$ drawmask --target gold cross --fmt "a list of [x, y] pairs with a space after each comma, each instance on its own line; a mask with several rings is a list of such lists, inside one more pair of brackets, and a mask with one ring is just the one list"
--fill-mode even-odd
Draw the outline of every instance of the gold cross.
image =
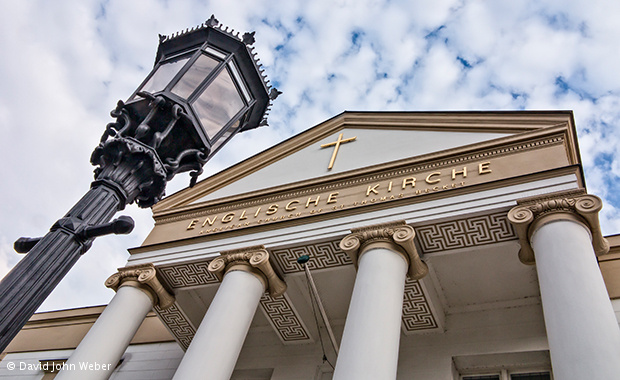
[[343, 139], [343, 133], [340, 133], [338, 137], [337, 141], [321, 145], [321, 148], [327, 148], [325, 147], [335, 146], [330, 162], [328, 168], [328, 170], [332, 170], [340, 145], [344, 143], [352, 142], [356, 140], [356, 136], [351, 138]]

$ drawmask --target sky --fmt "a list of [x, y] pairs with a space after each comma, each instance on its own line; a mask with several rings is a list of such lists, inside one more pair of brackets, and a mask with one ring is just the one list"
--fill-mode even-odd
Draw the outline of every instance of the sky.
[[[344, 111], [549, 110], [574, 110], [588, 193], [600, 196], [605, 203], [600, 218], [604, 235], [620, 234], [620, 22], [620, 3], [616, 0], [576, 0], [471, 1], [465, 0], [402, 1], [394, 0], [315, 0], [311, 1], [243, 0], [198, 1], [194, 0], [53, 0], [0, 1], [0, 152], [0, 276], [4, 276], [22, 257], [11, 248], [18, 237], [40, 237], [88, 191], [93, 175], [89, 159], [107, 124], [114, 120], [108, 115], [119, 99], [127, 99], [153, 67], [159, 34], [167, 35], [204, 23], [213, 13], [221, 23], [241, 32], [256, 31], [255, 48], [272, 84], [284, 93], [273, 104], [268, 126], [238, 135], [208, 163], [200, 180]], [[106, 278], [127, 262], [128, 248], [140, 246], [153, 225], [151, 211], [131, 205], [117, 215], [131, 215], [137, 223], [131, 235], [100, 237], [42, 305], [40, 311], [106, 304], [115, 293], [103, 285]], [[181, 174], [168, 184], [168, 195], [189, 185], [189, 175]]]

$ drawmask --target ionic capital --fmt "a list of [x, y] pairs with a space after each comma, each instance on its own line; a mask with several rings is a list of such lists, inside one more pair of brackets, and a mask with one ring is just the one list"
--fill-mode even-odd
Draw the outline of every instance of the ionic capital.
[[509, 211], [508, 218], [517, 231], [521, 247], [519, 254], [519, 258], [523, 263], [531, 265], [535, 264], [534, 252], [530, 244], [531, 237], [536, 230], [547, 223], [559, 220], [571, 220], [582, 224], [589, 229], [592, 239], [593, 248], [596, 254], [600, 256], [609, 252], [609, 244], [602, 234], [599, 222], [598, 213], [602, 207], [602, 200], [595, 195], [586, 194], [584, 190], [574, 190], [570, 191], [550, 194], [542, 197], [528, 198], [517, 201], [517, 205]]
[[175, 298], [166, 290], [158, 279], [156, 268], [151, 264], [130, 266], [118, 269], [118, 272], [109, 277], [105, 283], [106, 287], [110, 288], [116, 291], [123, 286], [133, 286], [145, 292], [151, 299], [154, 306], [158, 306], [162, 309], [166, 309], [174, 304]]
[[277, 274], [269, 261], [269, 254], [264, 247], [260, 246], [243, 249], [223, 252], [222, 251], [220, 256], [211, 261], [207, 269], [216, 276], [221, 282], [225, 275], [231, 271], [239, 270], [248, 272], [257, 276], [263, 283], [266, 289], [272, 297], [281, 296], [287, 290], [287, 285]]
[[360, 258], [367, 250], [381, 246], [402, 255], [408, 263], [408, 276], [415, 280], [423, 278], [428, 272], [428, 266], [421, 260], [414, 243], [415, 231], [412, 227], [402, 221], [359, 228], [351, 229], [352, 233], [341, 240], [340, 247], [343, 251], [349, 255], [356, 266]]

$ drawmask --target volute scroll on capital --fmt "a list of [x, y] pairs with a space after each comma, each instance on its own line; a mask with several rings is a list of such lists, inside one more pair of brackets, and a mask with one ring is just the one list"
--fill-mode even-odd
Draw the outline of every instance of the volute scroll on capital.
[[216, 276], [221, 282], [228, 271], [236, 270], [243, 270], [257, 275], [264, 283], [266, 289], [272, 297], [277, 297], [283, 295], [287, 289], [287, 285], [278, 275], [273, 268], [269, 260], [269, 253], [263, 246], [224, 252], [218, 257], [211, 261], [207, 269]]
[[416, 280], [423, 278], [428, 272], [428, 266], [421, 259], [414, 244], [415, 230], [403, 221], [366, 227], [351, 229], [352, 233], [341, 240], [340, 244], [340, 248], [351, 257], [356, 266], [359, 258], [366, 250], [378, 244], [387, 244], [390, 249], [396, 252], [401, 253], [408, 263], [408, 275], [411, 279]]
[[151, 264], [144, 264], [119, 268], [117, 273], [110, 276], [105, 282], [106, 287], [110, 288], [116, 291], [122, 286], [134, 286], [146, 292], [151, 297], [154, 306], [159, 306], [162, 310], [171, 307], [175, 301], [175, 297], [166, 290], [157, 277], [157, 272], [155, 267]]
[[535, 264], [534, 252], [530, 243], [531, 237], [536, 230], [545, 224], [558, 220], [571, 220], [584, 224], [591, 232], [593, 249], [597, 256], [603, 255], [609, 252], [609, 244], [602, 234], [599, 221], [598, 214], [602, 207], [602, 200], [594, 195], [586, 194], [584, 190], [573, 190], [573, 191], [549, 194], [543, 197], [522, 199], [518, 201], [518, 205], [511, 209], [508, 214], [508, 218], [515, 228], [520, 242], [521, 248], [519, 252], [519, 259], [524, 263], [530, 265]]

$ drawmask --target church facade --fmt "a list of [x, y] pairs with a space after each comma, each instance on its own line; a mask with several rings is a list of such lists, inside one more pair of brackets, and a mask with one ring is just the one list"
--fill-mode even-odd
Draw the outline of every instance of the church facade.
[[413, 379], [444, 380], [611, 379], [620, 377], [620, 331], [616, 314], [620, 309], [620, 235], [603, 237], [597, 217], [603, 202], [586, 189], [572, 112], [562, 111], [519, 111], [511, 112], [345, 112], [161, 201], [153, 207], [155, 226], [141, 247], [131, 248], [128, 264], [110, 277], [105, 285], [118, 292], [108, 306], [36, 314], [3, 354], [0, 377], [31, 379], [308, 379]]

